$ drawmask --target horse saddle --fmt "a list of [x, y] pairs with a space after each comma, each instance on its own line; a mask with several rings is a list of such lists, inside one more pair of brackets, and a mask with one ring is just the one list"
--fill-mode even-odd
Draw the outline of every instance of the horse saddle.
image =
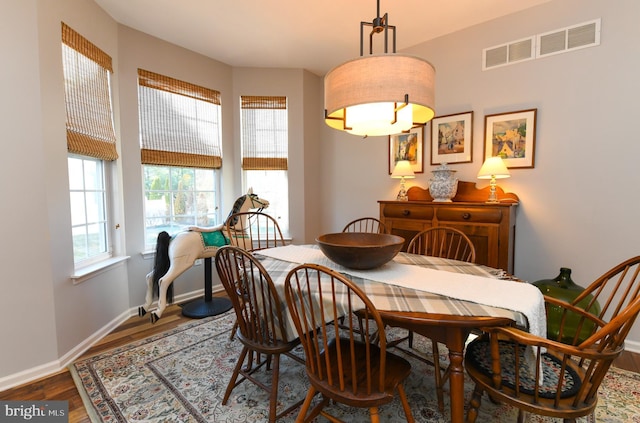
[[230, 244], [229, 241], [222, 231], [223, 224], [211, 227], [207, 227], [189, 226], [188, 231], [199, 232], [202, 238], [203, 243], [205, 247], [218, 247]]

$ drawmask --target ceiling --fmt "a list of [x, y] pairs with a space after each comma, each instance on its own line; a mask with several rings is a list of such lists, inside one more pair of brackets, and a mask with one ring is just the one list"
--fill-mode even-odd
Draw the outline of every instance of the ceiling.
[[[321, 76], [336, 65], [360, 55], [360, 21], [371, 22], [377, 15], [377, 4], [374, 0], [115, 0], [93, 0], [119, 23], [212, 58], [235, 67], [257, 67], [302, 68]], [[389, 25], [395, 25], [398, 51], [449, 33], [546, 2], [551, 0], [381, 0], [380, 15], [388, 14]], [[378, 35], [374, 40], [374, 48], [378, 51], [384, 46], [383, 35]], [[365, 33], [365, 52], [368, 48], [368, 33]]]

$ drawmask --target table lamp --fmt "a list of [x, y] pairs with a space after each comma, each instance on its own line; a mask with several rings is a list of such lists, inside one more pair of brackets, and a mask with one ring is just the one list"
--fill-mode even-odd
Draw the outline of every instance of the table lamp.
[[406, 160], [402, 160], [397, 162], [391, 175], [391, 178], [400, 178], [401, 180], [400, 190], [397, 196], [397, 201], [408, 201], [407, 192], [405, 188], [405, 178], [415, 178], [415, 175], [412, 169], [410, 162]]
[[500, 156], [494, 156], [486, 159], [477, 175], [477, 179], [490, 179], [490, 191], [487, 203], [499, 203], [496, 192], [496, 179], [509, 178], [511, 174]]

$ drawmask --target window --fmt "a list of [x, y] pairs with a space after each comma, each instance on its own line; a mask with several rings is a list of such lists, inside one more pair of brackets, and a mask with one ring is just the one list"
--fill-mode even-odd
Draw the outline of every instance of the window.
[[220, 223], [219, 200], [219, 169], [222, 163], [221, 144], [221, 107], [220, 92], [138, 68], [138, 82], [140, 119], [141, 160], [143, 164], [145, 221], [145, 247], [150, 250], [155, 246], [158, 233], [164, 230], [172, 234], [190, 226], [213, 226]]
[[171, 234], [178, 232], [188, 226], [215, 226], [219, 220], [218, 203], [216, 186], [217, 174], [216, 170], [165, 166], [144, 165], [145, 215], [145, 245], [147, 249], [155, 247], [158, 232], [165, 231]]
[[276, 219], [285, 237], [289, 237], [289, 213], [288, 190], [288, 126], [287, 97], [241, 96], [241, 122], [243, 183], [244, 191], [250, 188], [262, 198], [267, 199], [270, 203], [269, 207], [263, 211]]
[[102, 160], [86, 157], [70, 155], [68, 161], [72, 225], [74, 259], [76, 263], [86, 261], [94, 261], [108, 258], [109, 244], [107, 212], [107, 187], [105, 181], [105, 174]]
[[109, 163], [118, 158], [112, 110], [110, 78], [112, 71], [111, 58], [98, 48], [62, 22], [62, 48], [66, 111], [66, 120], [70, 197], [74, 261], [76, 268], [82, 267], [112, 257], [112, 251], [109, 218]]

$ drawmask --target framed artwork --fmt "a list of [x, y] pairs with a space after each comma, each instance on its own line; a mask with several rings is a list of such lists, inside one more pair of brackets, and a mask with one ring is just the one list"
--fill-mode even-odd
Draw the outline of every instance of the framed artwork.
[[423, 154], [423, 143], [424, 125], [416, 127], [411, 128], [409, 132], [396, 134], [389, 136], [389, 174], [392, 173], [397, 162], [403, 160], [408, 160], [411, 164], [414, 173], [424, 173]]
[[485, 159], [494, 156], [501, 156], [508, 168], [534, 168], [534, 163], [536, 132], [536, 121], [537, 109], [531, 109], [514, 112], [488, 115], [485, 116], [485, 136], [484, 155]]
[[431, 165], [435, 165], [445, 163], [467, 163], [472, 162], [473, 116], [473, 111], [437, 117], [431, 121]]

